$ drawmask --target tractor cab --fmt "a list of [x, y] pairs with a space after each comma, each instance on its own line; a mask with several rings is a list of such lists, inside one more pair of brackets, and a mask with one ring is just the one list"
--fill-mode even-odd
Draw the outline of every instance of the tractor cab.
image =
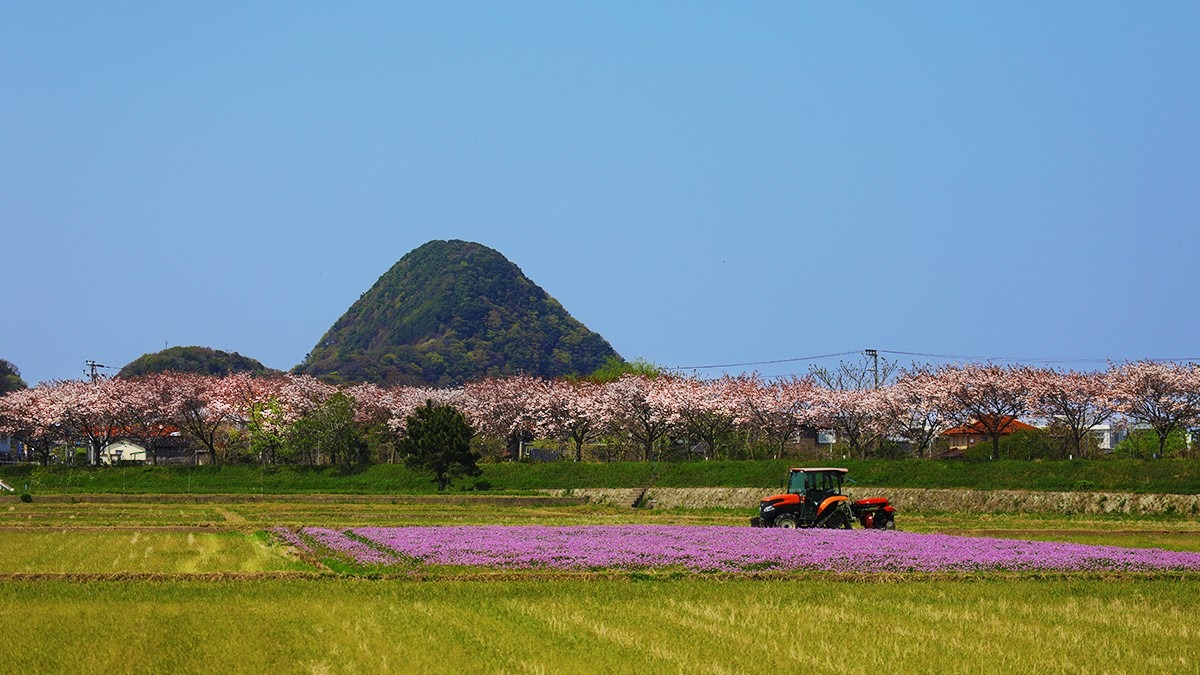
[[793, 494], [805, 496], [807, 502], [815, 501], [818, 505], [827, 498], [840, 495], [847, 470], [827, 468], [809, 469], [792, 468], [789, 473], [787, 492]]

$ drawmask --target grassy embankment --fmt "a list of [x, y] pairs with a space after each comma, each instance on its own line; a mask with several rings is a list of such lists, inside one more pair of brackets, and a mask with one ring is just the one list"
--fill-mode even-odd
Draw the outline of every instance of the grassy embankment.
[[0, 644], [0, 658], [11, 672], [263, 672], [726, 672], [771, 673], [780, 669], [911, 672], [1193, 672], [1200, 667], [1195, 645], [1200, 633], [1193, 619], [1200, 610], [1200, 582], [1171, 580], [1112, 583], [1099, 580], [989, 580], [970, 582], [860, 583], [682, 579], [666, 581], [592, 580], [585, 583], [522, 581], [427, 583], [346, 579], [252, 581], [118, 581], [81, 584], [62, 581], [0, 581], [0, 622], [22, 626], [21, 635]]
[[[431, 494], [437, 491], [429, 476], [400, 465], [376, 465], [351, 469], [228, 465], [196, 467], [132, 467], [84, 468], [13, 466], [0, 467], [0, 477], [18, 490], [38, 494], [412, 494]], [[998, 461], [994, 462], [938, 461], [839, 460], [833, 463], [850, 469], [850, 476], [860, 487], [965, 488], [989, 490], [1098, 491], [1146, 493], [1200, 494], [1200, 460], [1170, 460], [1158, 461], [1112, 460], [1059, 462]], [[453, 493], [519, 493], [542, 489], [595, 488], [631, 488], [645, 483], [654, 468], [650, 464], [625, 462], [608, 464], [563, 462], [542, 464], [483, 464], [481, 477], [459, 479], [450, 487]], [[792, 461], [715, 461], [663, 464], [655, 484], [662, 487], [733, 487], [776, 488]]]

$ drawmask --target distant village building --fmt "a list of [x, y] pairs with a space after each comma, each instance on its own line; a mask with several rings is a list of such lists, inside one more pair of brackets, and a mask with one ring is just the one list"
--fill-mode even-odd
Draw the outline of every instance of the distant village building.
[[110, 443], [102, 448], [99, 455], [101, 464], [112, 465], [121, 462], [144, 462], [148, 460], [147, 453], [145, 448], [131, 441], [122, 439]]
[[154, 459], [157, 464], [208, 464], [211, 460], [208, 452], [197, 452], [190, 440], [174, 427], [163, 427], [153, 441], [153, 457], [141, 440], [126, 434], [117, 434], [114, 439], [100, 450], [99, 459], [102, 464], [109, 465], [128, 462], [147, 463]]
[[0, 462], [16, 462], [25, 460], [25, 454], [23, 446], [17, 439], [7, 435], [0, 435]]
[[1114, 427], [1111, 423], [1094, 425], [1089, 431], [1092, 437], [1096, 443], [1096, 447], [1101, 451], [1108, 452], [1115, 450], [1127, 434], [1123, 428]]
[[[942, 436], [947, 442], [949, 451], [942, 455], [947, 458], [960, 457], [969, 449], [979, 442], [990, 442], [991, 437], [986, 433], [984, 425], [975, 419], [966, 424], [951, 428], [943, 432]], [[1033, 430], [1038, 428], [1011, 417], [1005, 419], [1005, 424], [999, 425], [1002, 430], [1000, 434], [1001, 438], [1021, 430]]]

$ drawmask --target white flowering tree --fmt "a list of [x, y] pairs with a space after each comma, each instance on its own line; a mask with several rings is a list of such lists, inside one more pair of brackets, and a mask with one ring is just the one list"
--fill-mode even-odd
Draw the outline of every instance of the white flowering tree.
[[1036, 416], [1057, 421], [1066, 434], [1074, 456], [1085, 457], [1087, 448], [1084, 440], [1094, 427], [1108, 421], [1115, 415], [1117, 408], [1112, 374], [1107, 372], [1083, 372], [1040, 369], [1031, 372], [1025, 379], [1028, 394], [1030, 411]]
[[992, 441], [991, 459], [999, 459], [999, 439], [1011, 430], [1015, 421], [1029, 410], [1028, 388], [1031, 382], [1032, 372], [1028, 368], [992, 365], [969, 364], [941, 367], [936, 373], [947, 393], [952, 413], [959, 424], [972, 424]]
[[1197, 423], [1200, 418], [1200, 368], [1195, 364], [1160, 363], [1146, 361], [1122, 365], [1111, 370], [1111, 386], [1117, 409], [1132, 420], [1146, 424], [1154, 430], [1158, 440], [1158, 456], [1163, 457], [1171, 433]]

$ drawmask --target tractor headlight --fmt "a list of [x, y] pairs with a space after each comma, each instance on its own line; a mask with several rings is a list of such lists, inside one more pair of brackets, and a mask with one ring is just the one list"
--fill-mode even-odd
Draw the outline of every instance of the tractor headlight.
[[765, 504], [761, 506], [761, 512], [766, 513], [774, 510], [776, 506], [769, 504]]

